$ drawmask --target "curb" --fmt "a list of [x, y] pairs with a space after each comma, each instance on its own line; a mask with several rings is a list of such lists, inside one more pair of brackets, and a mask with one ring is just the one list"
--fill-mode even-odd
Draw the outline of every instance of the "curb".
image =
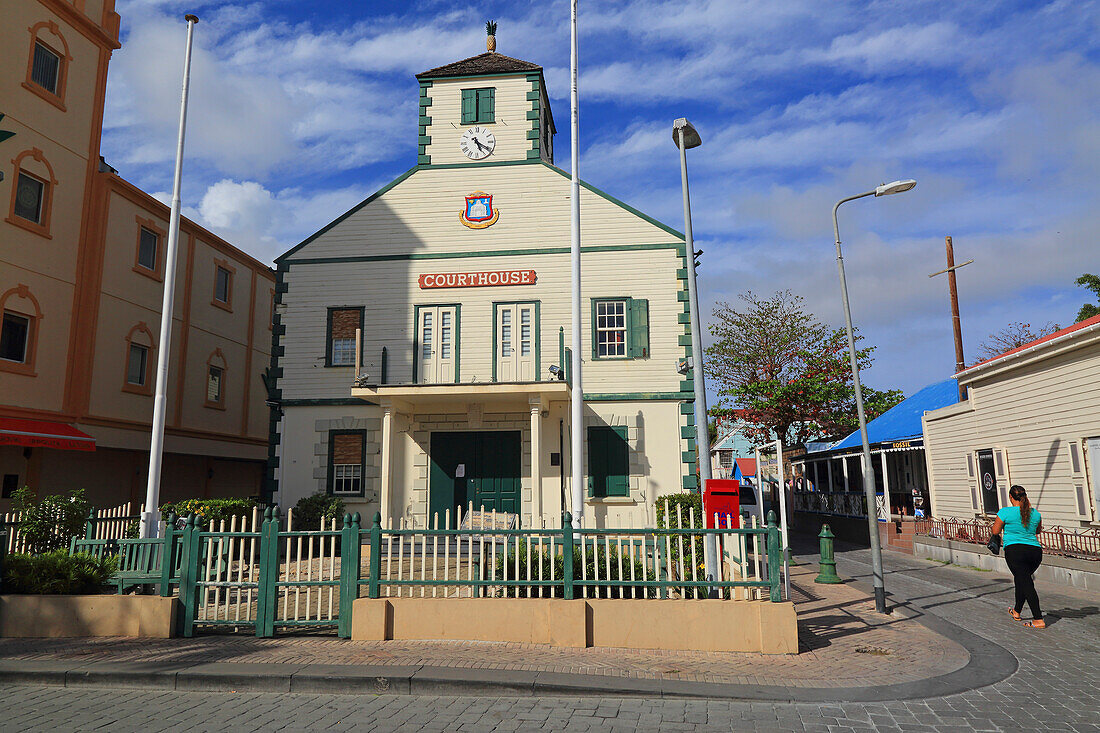
[[950, 673], [914, 682], [858, 688], [821, 688], [712, 683], [675, 680], [638, 679], [568, 673], [419, 666], [340, 665], [264, 663], [96, 662], [81, 661], [0, 659], [0, 684], [175, 690], [181, 691], [340, 694], [383, 694], [439, 696], [596, 696], [665, 698], [693, 698], [788, 702], [872, 702], [939, 697], [963, 692], [999, 682], [1014, 673], [1018, 666], [1016, 658], [1003, 648], [943, 620], [923, 614], [914, 619], [966, 648], [971, 657], [967, 665]]

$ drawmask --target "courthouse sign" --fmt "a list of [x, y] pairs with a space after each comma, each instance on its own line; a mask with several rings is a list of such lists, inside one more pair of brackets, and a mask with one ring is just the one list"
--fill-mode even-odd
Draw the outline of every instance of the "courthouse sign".
[[536, 270], [515, 270], [513, 271], [490, 271], [455, 273], [437, 273], [419, 275], [418, 284], [421, 289], [468, 287], [505, 286], [530, 285], [536, 284], [537, 279]]

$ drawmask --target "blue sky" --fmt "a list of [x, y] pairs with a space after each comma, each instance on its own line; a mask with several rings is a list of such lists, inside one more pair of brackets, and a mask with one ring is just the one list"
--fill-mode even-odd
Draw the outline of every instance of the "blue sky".
[[[896, 178], [917, 178], [918, 187], [905, 195], [852, 202], [840, 210], [854, 320], [878, 350], [868, 384], [911, 392], [951, 374], [954, 362], [945, 278], [926, 277], [943, 266], [945, 235], [953, 235], [957, 261], [977, 260], [958, 275], [968, 361], [986, 335], [1013, 321], [1069, 324], [1088, 294], [1072, 282], [1083, 271], [1100, 272], [1100, 36], [1098, 2], [877, 2], [786, 0], [581, 1], [581, 176], [674, 227], [682, 228], [678, 158], [670, 133], [672, 119], [687, 115], [703, 135], [703, 147], [689, 153], [696, 247], [705, 250], [699, 281], [704, 312], [748, 289], [763, 293], [790, 288], [825, 322], [842, 324], [830, 219], [834, 201]], [[282, 0], [248, 3], [119, 0], [124, 45], [112, 58], [102, 152], [124, 177], [167, 201], [170, 184], [186, 11], [198, 15], [183, 197], [186, 214], [266, 262], [299, 241], [415, 163], [417, 120], [415, 73], [484, 51], [484, 20], [498, 20], [498, 51], [543, 65], [559, 131], [555, 144], [559, 165], [568, 169], [568, 2], [407, 3]]]

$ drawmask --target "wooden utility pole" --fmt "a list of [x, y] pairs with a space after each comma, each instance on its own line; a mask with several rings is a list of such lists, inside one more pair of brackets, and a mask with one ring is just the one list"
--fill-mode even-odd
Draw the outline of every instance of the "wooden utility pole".
[[[953, 245], [951, 236], [945, 236], [947, 268], [929, 275], [930, 278], [944, 273], [948, 274], [949, 290], [953, 325], [956, 360], [956, 373], [962, 371], [965, 367], [961, 328], [961, 321], [959, 311], [956, 278], [955, 270], [972, 263], [974, 259], [957, 265], [954, 262]], [[960, 400], [966, 400], [965, 390], [960, 384], [959, 389]]]

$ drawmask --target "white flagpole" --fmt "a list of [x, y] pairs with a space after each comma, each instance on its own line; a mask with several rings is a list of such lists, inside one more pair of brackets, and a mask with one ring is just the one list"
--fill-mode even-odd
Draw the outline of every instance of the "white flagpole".
[[572, 306], [571, 419], [570, 423], [571, 445], [572, 518], [575, 528], [581, 525], [585, 490], [583, 456], [584, 423], [583, 417], [581, 300], [580, 215], [579, 142], [578, 71], [578, 47], [577, 32], [578, 0], [571, 0], [571, 270]]
[[173, 188], [164, 277], [164, 284], [157, 369], [146, 500], [141, 519], [141, 538], [151, 538], [158, 535], [159, 500], [166, 408], [166, 403], [177, 259], [181, 202], [181, 181], [193, 33], [194, 25], [199, 21], [195, 15], [189, 14], [184, 17], [187, 22], [187, 31]]

